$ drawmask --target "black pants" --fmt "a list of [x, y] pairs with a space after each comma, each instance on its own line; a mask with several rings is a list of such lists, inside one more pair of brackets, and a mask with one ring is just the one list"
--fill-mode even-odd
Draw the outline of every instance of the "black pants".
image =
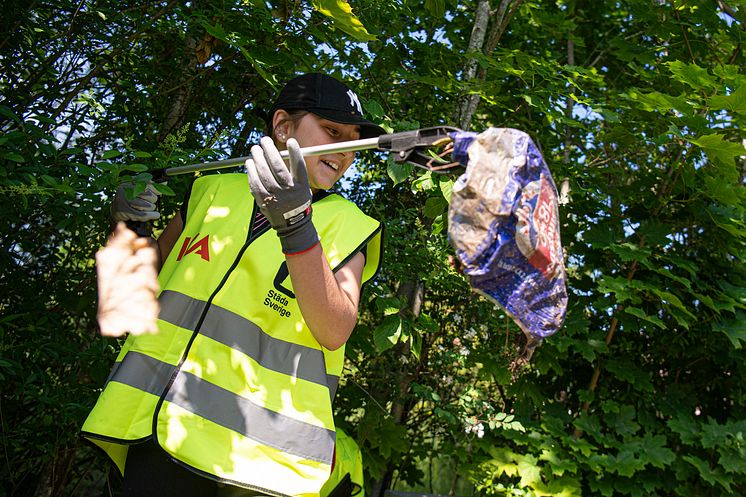
[[218, 483], [195, 473], [174, 462], [167, 454], [152, 441], [130, 446], [125, 465], [125, 471], [121, 497], [250, 497], [261, 495], [256, 492]]

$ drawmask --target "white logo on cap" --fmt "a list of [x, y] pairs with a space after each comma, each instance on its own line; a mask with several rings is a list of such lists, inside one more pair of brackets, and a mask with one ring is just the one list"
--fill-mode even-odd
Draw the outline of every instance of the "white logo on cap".
[[352, 90], [347, 90], [347, 94], [350, 99], [350, 105], [357, 108], [358, 112], [363, 115], [362, 107], [359, 100], [357, 96]]

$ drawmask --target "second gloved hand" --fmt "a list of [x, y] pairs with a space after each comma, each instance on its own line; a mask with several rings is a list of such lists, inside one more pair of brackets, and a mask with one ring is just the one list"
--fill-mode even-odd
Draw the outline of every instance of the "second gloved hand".
[[289, 165], [286, 165], [274, 143], [270, 137], [262, 137], [260, 144], [251, 148], [253, 166], [247, 162], [247, 172], [251, 191], [261, 211], [278, 234], [284, 253], [289, 255], [305, 251], [316, 245], [319, 240], [317, 232], [311, 220], [311, 205], [312, 197], [305, 164], [300, 147], [295, 139], [288, 139], [287, 144], [289, 155]]
[[116, 221], [140, 221], [145, 222], [154, 220], [159, 218], [160, 214], [157, 210], [156, 204], [160, 194], [149, 181], [144, 191], [130, 199], [127, 196], [127, 190], [130, 190], [135, 186], [131, 183], [127, 182], [120, 185], [117, 189], [111, 207], [111, 217]]

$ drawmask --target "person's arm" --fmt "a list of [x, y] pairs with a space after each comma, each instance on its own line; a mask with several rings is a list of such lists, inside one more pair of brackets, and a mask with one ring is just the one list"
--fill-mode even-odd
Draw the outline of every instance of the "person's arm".
[[365, 259], [362, 253], [358, 253], [346, 264], [334, 274], [331, 270], [319, 243], [309, 250], [302, 253], [286, 257], [289, 272], [298, 303], [305, 321], [317, 341], [324, 347], [330, 350], [335, 350], [344, 345], [349, 338], [357, 321], [362, 277]]
[[251, 192], [257, 204], [279, 237], [282, 250], [285, 255], [297, 300], [306, 323], [319, 344], [330, 350], [338, 349], [346, 342], [355, 326], [364, 261], [363, 253], [356, 255], [335, 275], [331, 270], [319, 242], [318, 234], [312, 222], [312, 197], [304, 160], [299, 145], [293, 137], [287, 140], [290, 164], [286, 165], [271, 138], [263, 137], [260, 144], [251, 148], [254, 167], [248, 167], [247, 171]]
[[181, 212], [177, 212], [160, 235], [156, 241], [160, 256], [159, 260], [158, 269], [160, 269], [172, 250], [183, 230], [183, 220]]

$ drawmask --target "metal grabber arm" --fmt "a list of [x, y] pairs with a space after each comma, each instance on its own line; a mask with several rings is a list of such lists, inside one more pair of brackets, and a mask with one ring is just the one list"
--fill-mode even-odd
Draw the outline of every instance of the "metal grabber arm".
[[[458, 128], [447, 126], [438, 126], [409, 131], [387, 134], [378, 137], [302, 148], [301, 153], [307, 157], [335, 153], [376, 149], [380, 151], [395, 153], [394, 160], [398, 162], [406, 162], [425, 169], [436, 171], [441, 171], [459, 166], [459, 163], [443, 159], [452, 149], [451, 133], [460, 132]], [[154, 180], [187, 173], [215, 170], [243, 165], [247, 167], [254, 164], [250, 157], [240, 157], [223, 160], [161, 169], [153, 172]], [[281, 151], [281, 157], [288, 158], [288, 151]]]
[[[459, 128], [447, 126], [438, 126], [382, 135], [378, 137], [302, 148], [302, 153], [305, 157], [372, 149], [395, 154], [393, 158], [396, 163], [406, 163], [438, 173], [449, 172], [463, 165], [448, 159], [453, 149], [452, 133], [462, 132]], [[240, 166], [253, 167], [253, 162], [250, 157], [239, 157], [224, 160], [159, 169], [151, 172], [154, 181], [164, 181], [169, 177], [188, 173], [208, 171]], [[145, 222], [127, 222], [128, 226], [141, 236], [150, 236], [150, 227]], [[281, 151], [282, 158], [288, 158], [288, 151]]]

